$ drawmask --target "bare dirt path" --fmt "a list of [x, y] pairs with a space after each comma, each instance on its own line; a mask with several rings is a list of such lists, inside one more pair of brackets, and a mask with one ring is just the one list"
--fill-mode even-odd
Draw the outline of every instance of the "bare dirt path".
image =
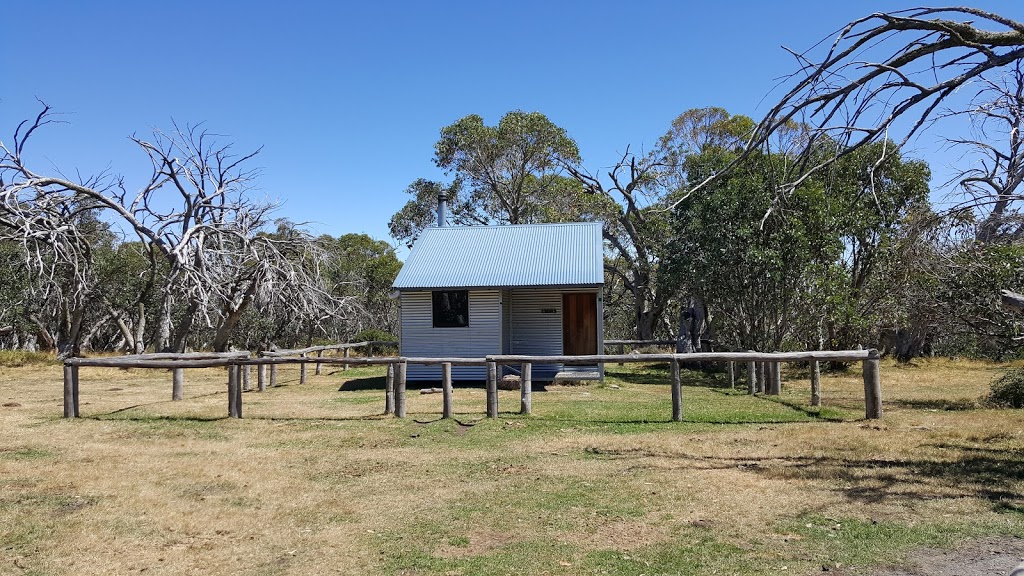
[[1024, 539], [1014, 538], [986, 538], [971, 541], [955, 549], [947, 550], [924, 548], [911, 553], [911, 559], [914, 565], [911, 569], [886, 570], [871, 572], [872, 576], [1008, 576], [1024, 559]]

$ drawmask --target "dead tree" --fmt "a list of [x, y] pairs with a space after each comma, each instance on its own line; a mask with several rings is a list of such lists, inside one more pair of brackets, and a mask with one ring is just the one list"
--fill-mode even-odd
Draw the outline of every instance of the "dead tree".
[[[11, 146], [2, 148], [0, 171], [6, 211], [17, 213], [20, 220], [0, 222], [0, 226], [20, 230], [23, 238], [51, 242], [81, 280], [66, 296], [77, 303], [88, 291], [88, 276], [77, 266], [88, 243], [68, 241], [77, 234], [72, 217], [76, 209], [105, 210], [134, 233], [148, 252], [153, 271], [143, 292], [157, 295], [159, 309], [154, 348], [165, 351], [183, 351], [187, 338], [200, 326], [217, 330], [216, 343], [223, 346], [236, 320], [267, 282], [288, 278], [294, 288], [280, 294], [303, 306], [320, 299], [323, 290], [311, 281], [312, 276], [297, 271], [310, 265], [306, 255], [290, 260], [285, 257], [285, 244], [297, 244], [299, 253], [309, 237], [276, 240], [266, 237], [263, 229], [275, 204], [253, 198], [249, 190], [257, 172], [246, 165], [260, 150], [236, 156], [229, 145], [220, 145], [213, 134], [197, 126], [174, 127], [172, 132], [155, 131], [152, 139], [130, 137], [150, 159], [151, 173], [144, 185], [135, 192], [129, 192], [122, 178], [104, 174], [83, 182], [37, 172], [24, 162], [23, 151], [32, 133], [53, 121], [51, 110], [45, 105], [35, 120], [21, 123]], [[134, 314], [135, 337], [146, 318], [144, 293], [131, 311], [121, 311], [119, 319], [128, 327], [125, 315]], [[295, 296], [305, 288], [315, 296], [306, 298]]]
[[564, 169], [583, 186], [585, 191], [601, 198], [606, 209], [601, 216], [604, 221], [603, 236], [615, 251], [615, 259], [605, 263], [605, 270], [617, 278], [633, 297], [637, 340], [651, 340], [669, 305], [672, 294], [659, 288], [657, 272], [660, 261], [658, 245], [664, 241], [666, 213], [662, 209], [665, 195], [664, 190], [655, 188], [654, 183], [664, 175], [664, 165], [659, 158], [638, 158], [627, 149], [620, 161], [610, 168], [603, 179], [576, 165], [567, 164]]
[[964, 196], [951, 211], [975, 210], [978, 222], [974, 238], [980, 243], [1011, 242], [1024, 238], [1024, 220], [1015, 208], [1022, 199], [1022, 183], [1024, 179], [1024, 140], [1021, 133], [1024, 128], [1024, 72], [1021, 61], [1017, 61], [1003, 73], [983, 76], [978, 79], [979, 89], [970, 106], [963, 110], [952, 110], [946, 113], [947, 117], [965, 116], [971, 124], [971, 137], [946, 139], [952, 146], [964, 150], [963, 160], [967, 167], [949, 182], [958, 184]]
[[[748, 154], [765, 146], [779, 130], [795, 121], [811, 128], [799, 162], [777, 193], [784, 195], [812, 174], [867, 143], [890, 139], [902, 146], [940, 116], [943, 104], [957, 91], [987, 73], [1009, 67], [1024, 58], [1024, 24], [993, 13], [969, 7], [930, 8], [926, 7], [886, 13], [876, 13], [850, 22], [835, 35], [803, 53], [790, 50], [797, 62], [797, 71], [785, 78], [781, 85], [786, 92], [751, 133], [744, 150], [726, 171], [743, 162]], [[691, 188], [691, 195], [722, 174], [717, 174]], [[898, 136], [898, 119], [910, 125]]]

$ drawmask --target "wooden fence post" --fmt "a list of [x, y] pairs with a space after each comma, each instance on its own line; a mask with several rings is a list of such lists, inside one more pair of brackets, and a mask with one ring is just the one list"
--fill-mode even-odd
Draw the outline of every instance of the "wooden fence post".
[[277, 368], [278, 368], [277, 364], [271, 364], [270, 369], [270, 387], [275, 387], [278, 385], [277, 380]]
[[179, 401], [183, 399], [183, 380], [184, 370], [181, 368], [176, 368], [172, 370], [172, 401]]
[[395, 415], [400, 418], [405, 418], [407, 410], [406, 400], [406, 393], [407, 363], [403, 361], [397, 364], [395, 379], [395, 405]]
[[781, 362], [771, 362], [770, 365], [771, 375], [769, 379], [770, 383], [770, 388], [769, 395], [781, 395]]
[[257, 390], [260, 392], [264, 392], [266, 389], [266, 378], [267, 366], [264, 364], [259, 364], [257, 367], [257, 374], [258, 386]]
[[442, 366], [442, 418], [451, 418], [453, 413], [453, 401], [452, 378], [452, 364], [446, 361]]
[[79, 386], [79, 366], [73, 366], [72, 375], [72, 392], [73, 414], [75, 418], [80, 418]]
[[236, 418], [242, 418], [242, 408], [243, 399], [241, 386], [237, 384], [238, 380], [242, 371], [241, 367], [235, 366], [236, 371], [235, 406]]
[[[350, 357], [350, 349], [347, 347], [343, 349], [343, 357], [347, 359], [348, 358]], [[348, 371], [350, 367], [346, 362], [343, 366], [343, 371]]]
[[65, 364], [63, 369], [64, 375], [64, 418], [79, 418], [78, 390], [78, 366], [74, 366]]
[[242, 372], [242, 391], [251, 391], [251, 365], [245, 365], [241, 367]]
[[[623, 355], [624, 353], [624, 345], [622, 344], [618, 344], [617, 347], [617, 351], [618, 355]], [[619, 361], [618, 366], [624, 366], [624, 362], [620, 362]]]
[[[307, 368], [306, 364], [304, 361], [300, 363], [300, 384], [305, 384], [306, 380], [306, 376]], [[306, 353], [301, 354], [301, 358], [306, 359]]]
[[811, 363], [811, 372], [810, 376], [811, 384], [811, 406], [821, 406], [820, 383], [820, 366], [818, 360], [813, 360]]
[[757, 375], [755, 361], [747, 361], [747, 376], [748, 394], [753, 396], [756, 392], [757, 386]]
[[528, 415], [532, 413], [532, 364], [528, 362], [522, 364], [521, 371], [521, 381], [520, 385], [521, 391], [521, 406], [520, 413]]
[[238, 365], [233, 364], [228, 366], [228, 415], [232, 418], [241, 418], [241, 413], [240, 405], [241, 399], [240, 370]]
[[863, 376], [865, 392], [865, 409], [866, 419], [879, 419], [882, 415], [881, 394], [879, 356], [877, 350], [873, 349], [869, 351], [869, 358], [863, 361]]
[[682, 394], [681, 385], [680, 362], [674, 358], [671, 363], [671, 375], [672, 381], [671, 385], [672, 399], [672, 420], [678, 422], [682, 422]]
[[487, 413], [487, 417], [492, 418], [498, 418], [498, 413], [497, 377], [497, 368], [495, 362], [487, 362], [486, 402]]
[[389, 363], [387, 367], [387, 373], [385, 387], [385, 405], [384, 414], [387, 415], [394, 414], [395, 410], [395, 386], [396, 367], [395, 363]]
[[373, 342], [371, 341], [367, 343], [367, 349], [366, 356], [369, 357], [373, 357]]
[[729, 361], [727, 364], [728, 376], [730, 389], [735, 389], [735, 362]]
[[[315, 366], [315, 375], [319, 376], [322, 375], [322, 363], [317, 362]], [[317, 350], [317, 357], [318, 359], [322, 358], [323, 350]]]
[[756, 392], [762, 395], [765, 391], [765, 362], [759, 361], [755, 364], [757, 364], [756, 375], [757, 373], [757, 381]]

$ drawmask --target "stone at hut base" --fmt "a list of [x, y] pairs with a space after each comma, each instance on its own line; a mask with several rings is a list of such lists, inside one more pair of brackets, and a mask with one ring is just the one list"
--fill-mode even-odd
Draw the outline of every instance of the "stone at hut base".
[[497, 383], [497, 387], [502, 390], [519, 390], [521, 385], [521, 378], [517, 375], [505, 375]]

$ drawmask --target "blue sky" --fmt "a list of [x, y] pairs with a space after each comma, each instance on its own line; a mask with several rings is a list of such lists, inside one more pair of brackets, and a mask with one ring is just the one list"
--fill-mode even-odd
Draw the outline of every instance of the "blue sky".
[[[593, 172], [614, 162], [628, 144], [635, 150], [649, 149], [677, 115], [687, 109], [712, 105], [759, 118], [772, 103], [769, 93], [777, 78], [794, 70], [794, 61], [780, 46], [804, 50], [857, 16], [915, 6], [909, 3], [884, 1], [705, 2], [607, 1], [427, 2], [56, 2], [37, 0], [9, 3], [4, 12], [5, 55], [0, 66], [0, 138], [7, 143], [18, 121], [37, 112], [36, 96], [66, 115], [67, 124], [49, 127], [31, 145], [38, 166], [88, 174], [108, 168], [124, 175], [130, 188], [143, 184], [148, 162], [126, 137], [179, 123], [202, 123], [241, 152], [264, 146], [254, 165], [260, 167], [259, 192], [282, 202], [279, 214], [333, 236], [357, 231], [388, 240], [387, 219], [406, 202], [405, 187], [418, 177], [443, 178], [430, 159], [440, 129], [467, 114], [478, 113], [491, 125], [513, 108], [544, 113], [577, 140], [586, 166]], [[971, 5], [1024, 21], [1024, 2], [975, 0]]]

